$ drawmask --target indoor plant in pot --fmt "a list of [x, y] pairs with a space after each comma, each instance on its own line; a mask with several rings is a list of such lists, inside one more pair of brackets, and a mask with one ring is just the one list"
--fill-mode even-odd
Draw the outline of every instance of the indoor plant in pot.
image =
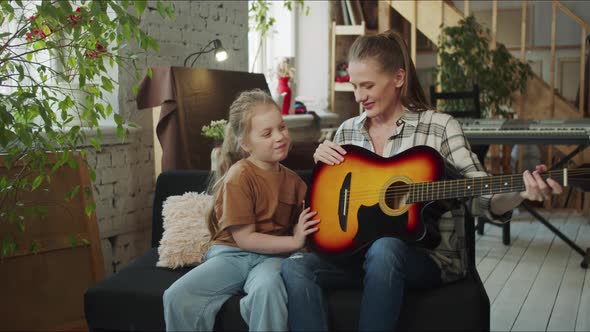
[[208, 125], [203, 126], [201, 134], [205, 137], [209, 138], [213, 140], [213, 147], [211, 153], [211, 170], [215, 170], [219, 158], [219, 154], [221, 151], [221, 146], [223, 142], [225, 132], [225, 128], [227, 124], [227, 120], [223, 119], [218, 120], [214, 120]]
[[489, 29], [485, 29], [476, 22], [474, 16], [468, 16], [460, 21], [457, 26], [443, 27], [438, 44], [438, 55], [440, 59], [440, 64], [434, 74], [440, 75], [439, 85], [443, 92], [470, 91], [475, 83], [479, 86], [482, 115], [486, 117], [507, 116], [513, 113], [511, 109], [512, 97], [515, 92], [524, 92], [532, 75], [532, 70], [529, 64], [523, 62], [512, 56], [503, 44], [498, 43], [496, 47], [492, 49]]

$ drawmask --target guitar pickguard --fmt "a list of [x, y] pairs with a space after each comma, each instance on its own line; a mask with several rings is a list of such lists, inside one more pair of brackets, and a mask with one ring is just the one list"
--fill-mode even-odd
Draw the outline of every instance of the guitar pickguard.
[[359, 226], [358, 231], [354, 239], [355, 243], [368, 244], [377, 238], [385, 236], [390, 236], [402, 238], [408, 237], [404, 231], [404, 230], [408, 223], [408, 214], [407, 212], [397, 216], [393, 217], [383, 213], [378, 203], [374, 205], [370, 206], [361, 205], [357, 213], [357, 218]]
[[421, 229], [416, 232], [416, 237], [411, 236], [405, 229], [408, 223], [408, 212], [395, 216], [390, 216], [382, 212], [378, 204], [371, 206], [366, 206], [362, 205], [358, 210], [357, 217], [359, 224], [358, 232], [354, 238], [354, 242], [357, 243], [359, 248], [363, 248], [369, 245], [378, 238], [383, 237], [394, 237], [399, 238], [409, 243], [414, 243], [419, 246], [429, 249], [433, 249], [439, 245], [441, 240], [436, 224], [441, 215], [452, 208], [456, 208], [457, 202], [449, 201], [440, 201], [416, 206], [420, 211], [420, 224]]

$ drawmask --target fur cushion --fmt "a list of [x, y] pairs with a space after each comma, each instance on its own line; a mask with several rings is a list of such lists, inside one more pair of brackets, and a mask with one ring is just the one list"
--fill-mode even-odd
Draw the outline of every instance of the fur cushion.
[[208, 248], [210, 236], [207, 226], [207, 213], [213, 201], [212, 196], [204, 193], [187, 192], [181, 196], [171, 196], [167, 198], [163, 205], [163, 226], [164, 232], [158, 250], [159, 256], [159, 260], [156, 265], [160, 267], [176, 268], [195, 265], [202, 262], [204, 255]]

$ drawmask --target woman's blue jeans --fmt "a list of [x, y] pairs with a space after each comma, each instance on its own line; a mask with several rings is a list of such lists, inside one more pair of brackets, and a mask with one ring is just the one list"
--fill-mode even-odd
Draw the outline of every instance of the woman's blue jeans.
[[313, 253], [297, 253], [282, 262], [281, 272], [288, 294], [289, 325], [292, 331], [327, 331], [329, 327], [326, 304], [322, 288], [349, 288], [363, 284], [363, 291], [358, 330], [363, 331], [390, 331], [395, 329], [398, 321], [404, 288], [426, 288], [435, 287], [441, 284], [440, 267], [422, 250], [409, 246], [399, 239], [386, 237], [376, 240], [367, 250], [362, 267], [345, 268], [324, 259]]

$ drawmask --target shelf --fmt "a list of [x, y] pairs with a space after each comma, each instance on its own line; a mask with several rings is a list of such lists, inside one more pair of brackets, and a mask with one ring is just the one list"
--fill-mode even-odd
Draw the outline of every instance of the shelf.
[[345, 83], [339, 82], [335, 82], [334, 85], [334, 89], [335, 91], [350, 92], [354, 92], [353, 85], [347, 82]]
[[[337, 64], [349, 61], [346, 56], [349, 52], [351, 46], [359, 36], [375, 35], [379, 33], [377, 27], [380, 20], [384, 20], [381, 29], [386, 31], [390, 25], [392, 9], [389, 4], [390, 0], [386, 1], [382, 0], [361, 0], [363, 5], [361, 9], [361, 15], [356, 15], [358, 11], [355, 0], [355, 6], [352, 6], [352, 15], [354, 15], [354, 21], [358, 25], [345, 25], [341, 23], [348, 22], [343, 15], [351, 15], [349, 8], [343, 6], [354, 1], [342, 1], [329, 1], [330, 5], [331, 18], [330, 27], [330, 58], [329, 63], [331, 83], [330, 84], [330, 111], [339, 115], [342, 121], [355, 116], [362, 112], [362, 108], [356, 100], [353, 85], [349, 82], [338, 82], [334, 81], [337, 71]], [[368, 29], [366, 19], [371, 23], [371, 29]], [[364, 15], [372, 15], [374, 16], [368, 17]], [[369, 6], [364, 9], [364, 5]]]
[[335, 35], [364, 35], [365, 33], [365, 25], [363, 21], [363, 24], [359, 25], [336, 25], [335, 28]]
[[336, 127], [340, 124], [337, 114], [330, 112], [321, 111], [317, 111], [315, 116], [308, 114], [294, 114], [284, 115], [283, 118], [286, 124], [289, 129], [300, 128], [312, 128], [310, 130], [327, 128]]

